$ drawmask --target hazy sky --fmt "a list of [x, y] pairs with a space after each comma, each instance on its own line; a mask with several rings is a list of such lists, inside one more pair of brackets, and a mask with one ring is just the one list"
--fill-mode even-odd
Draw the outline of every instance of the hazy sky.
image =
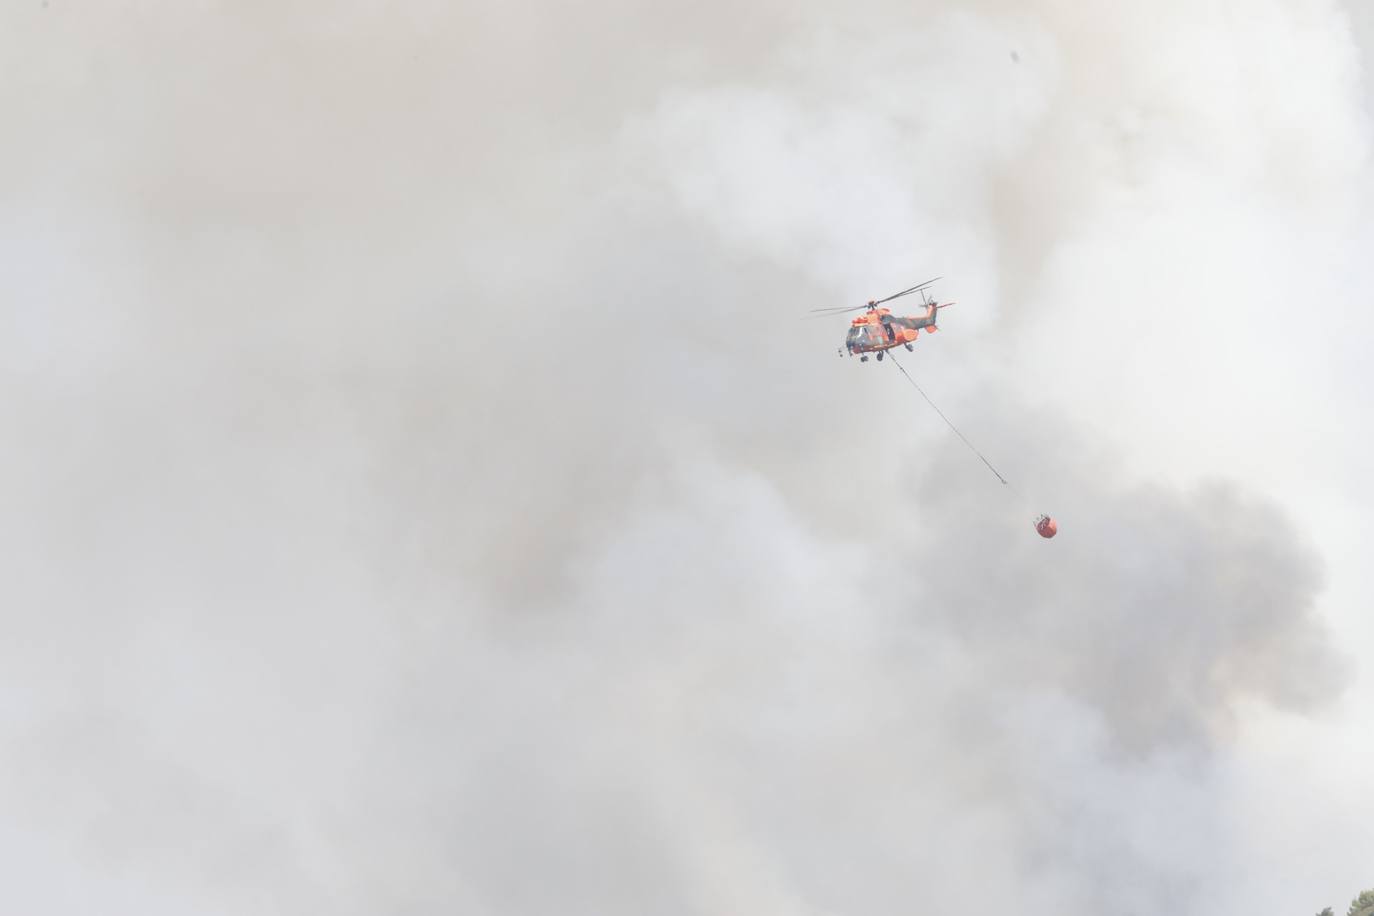
[[[8, 906], [28, 914], [506, 914], [838, 916], [952, 911], [1134, 916], [1316, 912], [1374, 884], [1374, 747], [1368, 535], [1374, 218], [1374, 11], [1321, 0], [1154, 0], [692, 4], [25, 2], [0, 9], [0, 364], [5, 374], [0, 485], [0, 873]], [[808, 309], [861, 303], [934, 276], [953, 307], [902, 363], [1012, 483], [1002, 487], [891, 366], [836, 358], [845, 320], [799, 321]], [[1058, 517], [1061, 535], [1043, 542], [1030, 523], [1041, 510]]]

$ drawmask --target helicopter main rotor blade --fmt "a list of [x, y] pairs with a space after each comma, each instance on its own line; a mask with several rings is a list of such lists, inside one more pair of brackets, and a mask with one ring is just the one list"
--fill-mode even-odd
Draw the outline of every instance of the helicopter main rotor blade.
[[812, 313], [817, 313], [836, 314], [846, 312], [855, 311], [868, 308], [868, 304], [852, 307], [834, 307], [809, 310]]
[[827, 315], [834, 315], [871, 308], [881, 304], [925, 289], [942, 278], [936, 277], [921, 284], [881, 299], [869, 302], [859, 306], [849, 307], [831, 307], [808, 310], [811, 317], [819, 317]]
[[875, 304], [879, 304], [885, 302], [925, 289], [942, 278], [936, 277], [921, 284], [879, 300], [876, 300]]

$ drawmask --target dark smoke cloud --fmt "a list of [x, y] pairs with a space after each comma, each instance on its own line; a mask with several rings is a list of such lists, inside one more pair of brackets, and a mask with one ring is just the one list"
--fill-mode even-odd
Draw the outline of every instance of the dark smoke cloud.
[[[407, 6], [89, 9], [56, 3], [4, 12], [5, 105], [18, 140], [3, 148], [6, 451], [0, 791], [8, 898], [27, 913], [882, 913], [970, 906], [1038, 913], [1202, 913], [1244, 872], [1241, 816], [1220, 800], [1233, 728], [1246, 703], [1313, 712], [1340, 693], [1343, 667], [1316, 612], [1324, 565], [1283, 508], [1241, 480], [1150, 479], [1075, 412], [1091, 381], [1046, 409], [1018, 385], [1016, 284], [1031, 298], [1038, 264], [1110, 208], [1116, 166], [1150, 171], [1177, 150], [1088, 141], [1113, 84], [1155, 86], [1128, 26], [1097, 39], [1068, 28], [1068, 8], [865, 4], [844, 16], [770, 3], [746, 11]], [[1002, 489], [890, 369], [834, 359], [835, 323], [798, 323], [798, 312], [904, 285], [915, 262], [957, 276], [968, 323], [922, 343], [908, 362], [1018, 487]], [[1029, 527], [1041, 509], [1061, 516], [1064, 534], [1046, 544]], [[1149, 33], [1193, 35], [1172, 4]], [[1219, 105], [1149, 115], [1211, 124]], [[1093, 348], [1069, 334], [1066, 359]]]

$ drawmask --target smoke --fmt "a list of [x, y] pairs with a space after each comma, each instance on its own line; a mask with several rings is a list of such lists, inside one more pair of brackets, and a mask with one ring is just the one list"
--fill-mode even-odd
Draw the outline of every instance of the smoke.
[[[1285, 493], [1305, 492], [1300, 448], [1274, 439], [1306, 415], [1336, 474], [1351, 451], [1315, 400], [1343, 377], [1327, 330], [1276, 369], [1263, 328], [1284, 313], [1253, 267], [1296, 272], [1297, 253], [1322, 250], [1333, 291], [1358, 264], [1368, 138], [1358, 53], [1343, 8], [1321, 3], [1222, 4], [1204, 17], [1179, 2], [1087, 12], [1061, 4], [863, 4], [843, 15], [792, 4], [653, 10], [611, 2], [592, 9], [294, 4], [267, 12], [212, 4], [91, 9], [54, 2], [0, 13], [11, 142], [1, 152], [6, 427], [0, 795], [8, 897], [26, 912], [870, 913], [976, 906], [1036, 913], [1241, 912], [1232, 888], [1256, 861], [1246, 801], [1230, 794], [1240, 733], [1257, 704], [1294, 716], [1326, 711], [1351, 681], [1320, 608], [1331, 570]], [[835, 359], [842, 321], [798, 322], [808, 308], [858, 302], [942, 273], [943, 329], [901, 358], [1013, 482], [1003, 489], [888, 367]], [[1136, 278], [1160, 273], [1194, 293], [1184, 322]], [[1059, 516], [1063, 533], [1046, 544], [1029, 525], [1038, 510]], [[1294, 883], [1291, 900], [1327, 900], [1329, 889]]]

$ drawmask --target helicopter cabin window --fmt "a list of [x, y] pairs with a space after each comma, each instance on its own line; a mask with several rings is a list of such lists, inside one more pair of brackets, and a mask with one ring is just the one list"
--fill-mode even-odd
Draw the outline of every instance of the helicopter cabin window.
[[847, 345], [851, 347], [857, 346], [861, 344], [864, 327], [850, 327], [846, 340]]

